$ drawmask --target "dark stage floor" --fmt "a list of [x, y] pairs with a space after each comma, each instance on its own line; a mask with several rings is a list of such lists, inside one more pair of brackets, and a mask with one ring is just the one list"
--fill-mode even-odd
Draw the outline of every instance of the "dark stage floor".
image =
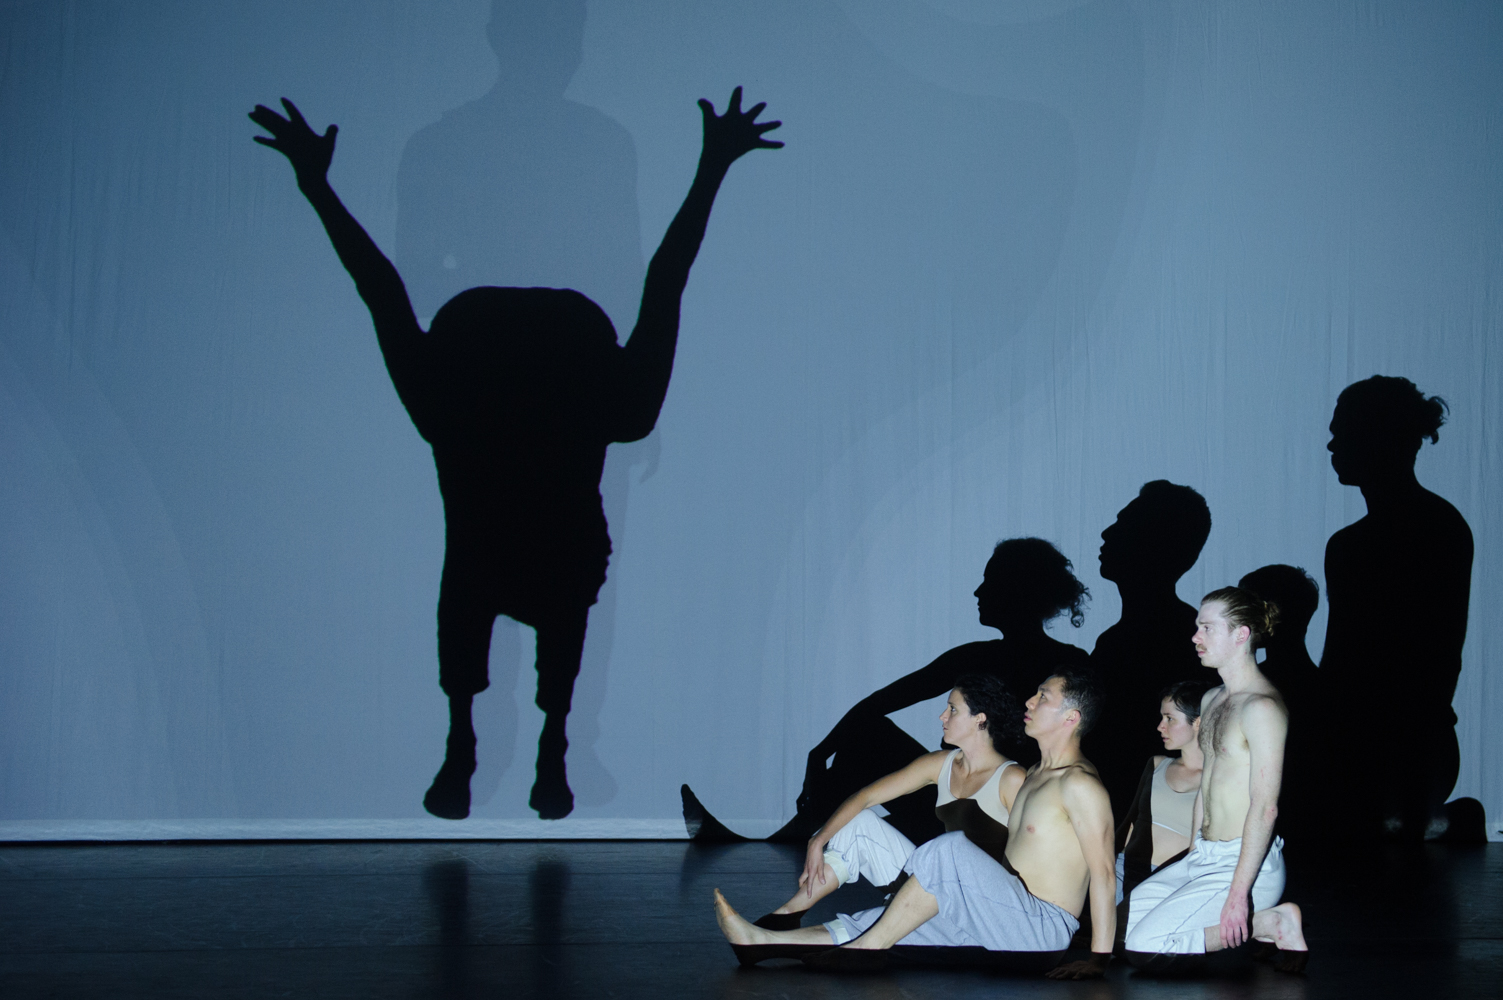
[[1195, 982], [1150, 980], [1115, 962], [1106, 982], [1070, 984], [965, 971], [906, 969], [871, 978], [834, 977], [791, 964], [739, 970], [713, 921], [709, 893], [718, 885], [744, 913], [755, 915], [779, 903], [797, 865], [796, 850], [757, 843], [704, 848], [681, 842], [344, 843], [0, 846], [0, 997], [39, 997], [770, 997], [1105, 997], [1123, 995], [1162, 997], [1496, 997], [1503, 994], [1503, 846], [1388, 848], [1338, 866], [1289, 848], [1289, 897], [1305, 905], [1313, 956], [1307, 976], [1289, 978], [1260, 965], [1235, 978]]

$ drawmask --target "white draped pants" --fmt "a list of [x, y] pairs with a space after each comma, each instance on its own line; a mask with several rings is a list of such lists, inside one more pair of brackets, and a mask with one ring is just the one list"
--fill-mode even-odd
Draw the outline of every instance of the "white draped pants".
[[[1126, 951], [1153, 954], [1199, 954], [1205, 952], [1204, 929], [1219, 923], [1240, 853], [1242, 840], [1205, 841], [1197, 833], [1189, 853], [1179, 861], [1159, 869], [1132, 890], [1125, 944]], [[1269, 909], [1279, 903], [1285, 884], [1285, 868], [1282, 857], [1283, 838], [1275, 838], [1265, 855], [1251, 891], [1253, 912]]]

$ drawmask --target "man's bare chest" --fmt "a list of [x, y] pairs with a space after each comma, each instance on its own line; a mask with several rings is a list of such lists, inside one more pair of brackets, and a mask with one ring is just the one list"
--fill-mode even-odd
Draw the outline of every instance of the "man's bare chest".
[[1208, 761], [1226, 756], [1229, 749], [1241, 741], [1241, 730], [1238, 719], [1236, 698], [1228, 696], [1213, 704], [1206, 714], [1200, 735], [1201, 749]]

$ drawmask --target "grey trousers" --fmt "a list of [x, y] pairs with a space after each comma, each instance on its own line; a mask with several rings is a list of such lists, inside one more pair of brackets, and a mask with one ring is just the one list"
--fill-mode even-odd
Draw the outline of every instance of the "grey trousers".
[[909, 839], [869, 809], [864, 809], [829, 840], [824, 855], [825, 862], [831, 866], [839, 884], [843, 885], [864, 876], [873, 885], [886, 886], [897, 879], [916, 847]]
[[[962, 831], [954, 831], [918, 847], [904, 869], [939, 902], [939, 913], [897, 942], [904, 945], [981, 947], [991, 951], [1050, 952], [1065, 950], [1079, 925], [1078, 919], [1056, 905], [1031, 896], [1023, 882], [967, 839]], [[853, 939], [876, 923], [885, 908], [876, 908], [853, 914], [839, 914], [836, 920], [825, 924], [837, 946]]]

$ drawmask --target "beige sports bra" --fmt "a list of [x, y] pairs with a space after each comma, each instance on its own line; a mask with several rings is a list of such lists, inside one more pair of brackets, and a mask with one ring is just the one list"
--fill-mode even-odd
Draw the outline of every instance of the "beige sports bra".
[[1167, 768], [1175, 758], [1165, 758], [1154, 770], [1151, 789], [1151, 813], [1153, 825], [1160, 826], [1183, 837], [1190, 838], [1193, 818], [1193, 808], [1199, 787], [1181, 792], [1169, 787], [1166, 774]]
[[[999, 786], [1003, 772], [1010, 766], [1022, 767], [1014, 761], [1009, 760], [998, 766], [984, 785], [973, 795], [966, 797], [972, 800], [991, 818], [1006, 827], [1009, 821], [1009, 811], [1000, 798]], [[938, 778], [938, 792], [936, 807], [958, 800], [951, 790], [951, 774], [953, 761], [960, 750], [953, 750], [946, 758]]]

